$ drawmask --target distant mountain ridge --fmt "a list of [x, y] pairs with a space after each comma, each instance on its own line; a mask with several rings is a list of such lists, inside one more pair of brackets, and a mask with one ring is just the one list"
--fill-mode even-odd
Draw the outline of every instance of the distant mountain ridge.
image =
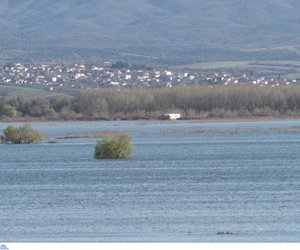
[[1, 0], [0, 5], [0, 60], [65, 60], [76, 59], [90, 60], [104, 58], [138, 61], [176, 64], [208, 61], [264, 59], [269, 60], [294, 60], [300, 58], [300, 1], [296, 0], [186, 0], [42, 0]]

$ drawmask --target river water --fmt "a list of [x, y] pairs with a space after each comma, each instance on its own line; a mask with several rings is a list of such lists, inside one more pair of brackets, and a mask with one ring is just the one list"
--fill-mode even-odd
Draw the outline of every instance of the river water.
[[[185, 121], [169, 122], [67, 122], [32, 123], [30, 124], [48, 137], [42, 144], [22, 145], [0, 145], [0, 241], [5, 242], [300, 242], [300, 129], [300, 121], [254, 122], [200, 123]], [[93, 160], [94, 149], [97, 139], [92, 138], [70, 139], [53, 139], [68, 134], [82, 134], [97, 131], [122, 131], [132, 134], [135, 151], [133, 159], [127, 160]], [[1, 123], [0, 130], [4, 128], [9, 124]], [[49, 143], [54, 140], [58, 143]]]

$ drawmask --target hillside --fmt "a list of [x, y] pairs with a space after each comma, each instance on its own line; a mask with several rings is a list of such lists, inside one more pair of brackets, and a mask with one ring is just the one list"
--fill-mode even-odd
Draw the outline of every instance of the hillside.
[[300, 17], [300, 2], [296, 0], [210, 0], [99, 0], [1, 0], [0, 5], [0, 60], [46, 61], [55, 60], [83, 60], [114, 59], [144, 62], [183, 64], [207, 61], [245, 60], [295, 60], [300, 58]]

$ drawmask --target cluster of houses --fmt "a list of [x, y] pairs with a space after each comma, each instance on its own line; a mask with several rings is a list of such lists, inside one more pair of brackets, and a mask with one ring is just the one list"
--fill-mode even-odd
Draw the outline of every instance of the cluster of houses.
[[300, 83], [297, 79], [293, 80], [282, 79], [278, 77], [274, 78], [270, 77], [254, 76], [249, 73], [241, 72], [211, 71], [205, 71], [186, 69], [172, 69], [161, 67], [155, 68], [135, 68], [131, 67], [115, 68], [112, 62], [104, 62], [96, 64], [66, 64], [62, 63], [54, 64], [34, 64], [12, 63], [4, 63], [0, 64], [0, 84], [28, 85], [37, 86], [43, 86], [52, 90], [60, 88], [79, 88], [79, 89], [115, 86], [124, 87], [145, 87], [149, 88], [160, 87], [172, 87], [177, 85], [200, 84], [225, 84], [223, 85], [238, 84], [271, 85], [275, 87], [282, 84], [295, 84]]

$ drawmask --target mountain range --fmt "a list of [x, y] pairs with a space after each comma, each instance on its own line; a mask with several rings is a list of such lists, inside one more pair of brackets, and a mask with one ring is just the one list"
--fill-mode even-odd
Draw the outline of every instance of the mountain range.
[[252, 60], [300, 60], [300, 0], [156, 0], [0, 0], [0, 60], [5, 61], [13, 60], [32, 61], [117, 59], [138, 62], [145, 62], [171, 64], [184, 64], [207, 61]]

